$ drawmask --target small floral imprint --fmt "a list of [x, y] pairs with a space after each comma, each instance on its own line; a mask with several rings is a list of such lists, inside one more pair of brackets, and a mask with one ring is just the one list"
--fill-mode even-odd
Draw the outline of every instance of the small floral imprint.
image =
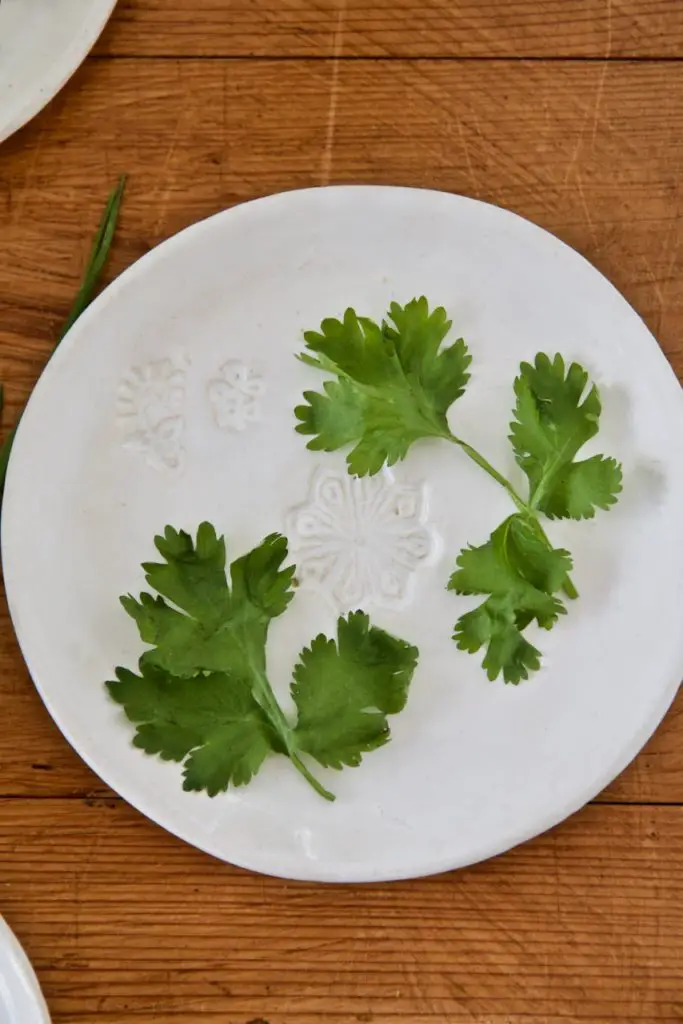
[[388, 471], [373, 477], [358, 478], [328, 470], [318, 470], [313, 477], [307, 502], [291, 510], [287, 518], [287, 532], [297, 567], [299, 585], [323, 590], [341, 611], [372, 605], [389, 608], [404, 607], [411, 600], [415, 571], [433, 561], [438, 551], [438, 537], [426, 523], [427, 509], [424, 486], [396, 482]]
[[185, 429], [184, 407], [185, 397], [185, 369], [172, 359], [166, 358], [132, 368], [119, 385], [117, 396], [117, 419], [124, 438], [124, 447], [142, 454], [149, 465], [159, 470], [179, 470], [184, 462], [183, 436]]
[[209, 382], [207, 392], [214, 419], [219, 428], [242, 432], [251, 423], [259, 420], [261, 413], [261, 399], [265, 390], [264, 383], [260, 375], [241, 361], [232, 360], [223, 364], [216, 377]]

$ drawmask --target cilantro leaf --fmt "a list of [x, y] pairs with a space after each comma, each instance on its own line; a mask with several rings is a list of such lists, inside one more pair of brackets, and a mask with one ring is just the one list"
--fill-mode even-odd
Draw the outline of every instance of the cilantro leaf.
[[459, 594], [490, 594], [482, 605], [460, 617], [456, 624], [454, 637], [460, 649], [473, 653], [487, 645], [483, 664], [490, 680], [502, 673], [506, 682], [517, 683], [540, 666], [540, 653], [521, 633], [532, 621], [549, 630], [566, 610], [554, 593], [562, 588], [572, 565], [568, 551], [549, 547], [534, 520], [515, 513], [498, 527], [484, 545], [463, 550], [457, 560], [458, 568], [451, 577], [448, 588]]
[[163, 760], [185, 761], [183, 789], [188, 790], [206, 790], [211, 797], [227, 789], [229, 785], [240, 786], [250, 782], [272, 750], [283, 751], [283, 742], [253, 695], [249, 681], [223, 673], [213, 673], [189, 679], [179, 678], [141, 659], [139, 675], [124, 668], [116, 669], [117, 680], [106, 683], [112, 698], [124, 707], [127, 717], [137, 726], [134, 745], [149, 754], [158, 754]]
[[588, 519], [593, 518], [597, 509], [608, 510], [615, 504], [622, 489], [622, 471], [620, 465], [613, 458], [597, 455], [585, 460], [573, 463], [555, 473], [552, 486], [547, 488], [542, 498], [538, 503], [540, 510], [551, 519], [557, 518]]
[[187, 533], [167, 527], [164, 535], [155, 538], [156, 547], [164, 559], [164, 563], [144, 563], [146, 581], [160, 596], [143, 593], [138, 601], [130, 595], [121, 599], [125, 610], [136, 620], [143, 641], [155, 646], [142, 657], [149, 662], [165, 669], [176, 676], [191, 676], [200, 671], [228, 671], [247, 676], [255, 665], [263, 668], [266, 637], [269, 621], [283, 613], [293, 595], [292, 584], [295, 567], [280, 568], [287, 555], [287, 539], [276, 534], [266, 537], [263, 543], [231, 565], [231, 590], [225, 574], [226, 553], [224, 541], [207, 522], [199, 527], [196, 544]]
[[592, 518], [597, 508], [608, 509], [615, 503], [622, 487], [622, 469], [614, 459], [599, 455], [577, 463], [573, 461], [579, 450], [598, 433], [601, 405], [598, 389], [594, 384], [585, 395], [588, 378], [586, 371], [575, 362], [567, 370], [559, 353], [552, 359], [539, 352], [534, 364], [522, 363], [514, 386], [516, 395], [515, 420], [511, 425], [511, 438], [517, 461], [528, 477], [531, 490], [529, 504], [551, 518]]
[[306, 404], [296, 407], [297, 431], [314, 437], [307, 445], [312, 450], [333, 451], [350, 444], [355, 446], [346, 458], [350, 473], [360, 476], [376, 474], [385, 464], [390, 466], [404, 458], [412, 444], [420, 438], [450, 437], [446, 411], [465, 390], [471, 358], [462, 338], [442, 349], [442, 344], [452, 325], [441, 306], [430, 312], [425, 297], [410, 301], [405, 307], [392, 303], [387, 321], [379, 325], [348, 308], [342, 320], [325, 319], [319, 332], [306, 332], [304, 336], [309, 353], [300, 356], [305, 363], [333, 374], [338, 379], [325, 382], [322, 393], [310, 391], [303, 394]]
[[339, 769], [360, 764], [362, 755], [388, 742], [390, 734], [386, 715], [399, 713], [405, 706], [409, 686], [417, 663], [418, 653], [416, 648], [370, 625], [368, 616], [360, 611], [339, 619], [337, 642], [319, 634], [302, 653], [294, 672], [292, 695], [298, 711], [298, 721], [294, 736], [298, 746], [324, 766]]
[[120, 704], [136, 727], [134, 744], [149, 754], [184, 763], [184, 789], [206, 791], [211, 797], [229, 787], [248, 784], [270, 753], [285, 755], [322, 797], [335, 799], [309, 771], [301, 755], [313, 756], [323, 766], [359, 765], [363, 754], [389, 741], [386, 715], [399, 712], [405, 704], [418, 650], [371, 625], [362, 611], [338, 620], [338, 642], [319, 636], [301, 653], [291, 690], [300, 717], [295, 728], [284, 715], [267, 678], [266, 645], [269, 622], [285, 611], [292, 597], [293, 567], [281, 569], [288, 552], [285, 538], [275, 534], [231, 564], [228, 584], [225, 543], [210, 524], [202, 523], [195, 538], [169, 527], [154, 542], [164, 561], [144, 564], [147, 582], [158, 593], [122, 598], [123, 606], [136, 621], [143, 641], [153, 646], [140, 657], [139, 675], [125, 668], [116, 669], [116, 679], [106, 683], [112, 698]]
[[511, 598], [491, 598], [476, 609], [461, 616], [456, 625], [454, 636], [459, 649], [475, 654], [482, 646], [487, 645], [482, 665], [491, 681], [502, 673], [506, 683], [516, 684], [540, 668], [540, 651], [526, 640], [517, 621], [517, 610]]

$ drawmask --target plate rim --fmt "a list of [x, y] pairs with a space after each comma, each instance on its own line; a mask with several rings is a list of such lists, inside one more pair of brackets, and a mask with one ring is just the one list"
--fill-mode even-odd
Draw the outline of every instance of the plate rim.
[[[0, 913], [0, 949], [5, 951], [11, 968], [14, 981], [20, 988], [23, 993], [28, 995], [33, 1000], [35, 1013], [35, 1024], [50, 1024], [50, 1014], [38, 978], [25, 950], [5, 918]], [[9, 985], [10, 992], [14, 989], [11, 981]], [[20, 1024], [32, 1024], [24, 1021]]]
[[91, 6], [91, 17], [81, 27], [81, 31], [75, 40], [55, 57], [54, 61], [48, 64], [48, 70], [35, 84], [28, 98], [10, 107], [9, 119], [0, 121], [0, 144], [5, 141], [35, 118], [57, 95], [65, 86], [84, 62], [107, 25], [117, 4], [117, 0], [102, 0], [106, 7], [102, 17], [96, 16], [96, 8]]
[[[119, 797], [153, 822], [181, 840], [224, 863], [266, 875], [298, 881], [350, 884], [396, 881], [433, 875], [470, 866], [497, 856], [547, 832], [587, 805], [631, 763], [660, 724], [681, 686], [681, 672], [662, 693], [651, 713], [609, 766], [597, 775], [590, 787], [584, 787], [581, 795], [537, 819], [533, 827], [509, 830], [496, 842], [483, 843], [466, 859], [446, 855], [423, 858], [418, 869], [367, 871], [367, 864], [347, 866], [343, 874], [332, 865], [307, 862], [305, 870], [290, 870], [225, 856], [208, 837], [199, 842], [191, 835], [192, 829], [167, 824], [174, 815], [152, 808], [145, 796], [132, 798], [124, 794], [128, 789], [110, 782], [117, 772], [102, 772], [91, 757], [83, 754], [33, 674], [16, 629], [15, 607], [11, 583], [7, 590], [7, 599], [18, 643], [34, 684], [49, 713], [67, 741], [92, 771], [117, 793]], [[87, 332], [91, 320], [96, 318], [136, 274], [142, 273], [149, 263], [164, 257], [173, 247], [188, 244], [195, 232], [200, 234], [208, 224], [252, 205], [286, 201], [288, 197], [311, 193], [363, 191], [426, 193], [491, 208], [546, 235], [589, 266], [639, 321], [659, 355], [661, 369], [668, 372], [671, 386], [667, 399], [678, 401], [683, 412], [683, 391], [669, 361], [644, 320], [606, 276], [580, 253], [551, 232], [518, 213], [485, 201], [439, 190], [400, 186], [363, 184], [322, 186], [282, 191], [240, 203], [193, 222], [146, 253], [127, 268], [105, 289], [79, 319], [59, 347], [59, 359], [66, 359], [80, 332]], [[15, 459], [10, 459], [5, 499], [12, 501], [13, 481], [18, 472]], [[46, 385], [44, 371], [30, 396], [27, 410]], [[3, 565], [8, 544], [6, 519], [2, 516], [1, 541]], [[16, 436], [20, 448], [24, 416]], [[680, 657], [683, 671], [683, 646]]]

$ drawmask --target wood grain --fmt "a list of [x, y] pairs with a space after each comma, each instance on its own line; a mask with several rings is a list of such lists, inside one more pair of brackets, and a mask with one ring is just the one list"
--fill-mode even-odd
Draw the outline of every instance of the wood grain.
[[116, 271], [163, 238], [196, 219], [245, 199], [282, 189], [335, 182], [392, 182], [462, 192], [509, 207], [550, 229], [584, 253], [617, 285], [652, 327], [679, 373], [683, 370], [683, 294], [677, 285], [683, 266], [680, 238], [683, 209], [683, 63], [482, 62], [322, 61], [92, 61], [44, 115], [4, 146], [0, 159], [1, 294], [3, 334], [1, 373], [9, 383], [9, 401], [24, 400], [71, 296], [103, 198], [120, 171], [130, 172], [130, 184], [114, 266]]
[[119, 8], [99, 47], [98, 53], [140, 56], [303, 56], [592, 57], [679, 57], [683, 55], [683, 7], [678, 0], [192, 0], [119, 0]]
[[390, 1024], [400, 1019], [412, 1022], [629, 1024], [679, 1021], [683, 1012], [680, 959], [683, 942], [683, 808], [590, 807], [559, 829], [499, 859], [453, 875], [387, 886], [333, 887], [294, 884], [252, 876], [213, 861], [152, 826], [120, 801], [52, 801], [0, 801], [0, 856], [3, 866], [3, 910], [31, 954], [58, 1022], [124, 1024], [143, 1018], [161, 1024], [205, 1020], [233, 1024], [266, 1020], [274, 1024]]

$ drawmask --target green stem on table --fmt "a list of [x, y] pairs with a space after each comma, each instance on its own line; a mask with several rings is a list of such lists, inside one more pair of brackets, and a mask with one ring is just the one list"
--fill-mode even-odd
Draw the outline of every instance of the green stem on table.
[[104, 268], [114, 236], [120, 208], [125, 188], [125, 176], [121, 176], [117, 186], [110, 194], [107, 200], [89, 256], [85, 271], [80, 287], [57, 340], [58, 344], [91, 302], [101, 274]]
[[[468, 456], [473, 461], [506, 490], [516, 506], [521, 513], [532, 520], [549, 549], [553, 547], [538, 517], [537, 509], [533, 500], [527, 503], [520, 496], [510, 482], [489, 463], [487, 459], [469, 444], [449, 432], [446, 436], [448, 440], [460, 447]], [[578, 596], [578, 591], [567, 573], [562, 590], [568, 598], [575, 600]]]
[[[113, 239], [125, 187], [125, 176], [120, 177], [117, 187], [109, 194], [89, 256], [79, 290], [57, 338], [56, 347], [93, 299], [94, 293], [105, 265]], [[19, 420], [10, 430], [0, 446], [0, 501], [4, 490], [9, 459]]]

